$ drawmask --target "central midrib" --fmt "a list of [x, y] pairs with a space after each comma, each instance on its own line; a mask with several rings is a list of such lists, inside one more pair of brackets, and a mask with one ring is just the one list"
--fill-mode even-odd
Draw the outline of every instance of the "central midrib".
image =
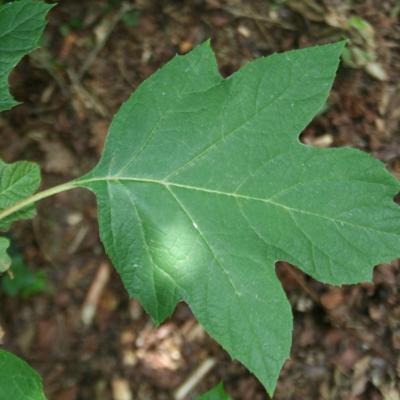
[[273, 201], [267, 198], [267, 199], [236, 193], [227, 192], [218, 190], [195, 186], [166, 181], [162, 180], [143, 178], [126, 177], [116, 176], [107, 176], [103, 177], [78, 180], [75, 182], [80, 186], [84, 186], [93, 182], [128, 181], [139, 183], [157, 184], [168, 188], [174, 187], [179, 188], [198, 191], [207, 193], [220, 195], [248, 200], [257, 201], [275, 205], [280, 207], [285, 208], [291, 211], [297, 211], [301, 212], [302, 210], [295, 209], [287, 206], [278, 202]]
[[[376, 231], [380, 232], [380, 231], [371, 227], [361, 225], [349, 222], [344, 220], [333, 218], [329, 216], [309, 211], [291, 207], [268, 198], [261, 198], [238, 193], [234, 193], [216, 190], [202, 187], [194, 186], [161, 180], [145, 178], [140, 178], [116, 176], [102, 176], [104, 177], [91, 178], [74, 181], [77, 186], [85, 186], [88, 184], [96, 182], [125, 181], [140, 183], [154, 184], [162, 186], [168, 189], [173, 188], [178, 188], [212, 194], [230, 197], [237, 199], [241, 199], [249, 201], [255, 201], [281, 208], [288, 212], [292, 212], [304, 214], [328, 220], [336, 224], [337, 223], [348, 225], [358, 228]], [[381, 232], [387, 234], [389, 232]]]

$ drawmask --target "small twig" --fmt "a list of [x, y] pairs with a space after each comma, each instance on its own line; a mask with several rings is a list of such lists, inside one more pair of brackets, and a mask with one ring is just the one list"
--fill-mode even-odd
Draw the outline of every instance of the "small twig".
[[0, 326], [0, 345], [3, 345], [3, 340], [5, 336], [5, 334], [6, 334], [4, 329], [3, 329], [1, 325]]
[[85, 326], [89, 326], [92, 322], [96, 313], [98, 302], [105, 287], [109, 279], [110, 275], [110, 266], [106, 263], [102, 263], [98, 269], [95, 278], [90, 287], [81, 310], [81, 319]]
[[89, 231], [89, 227], [87, 226], [83, 226], [78, 231], [71, 243], [68, 247], [68, 254], [74, 254], [81, 244]]
[[132, 10], [132, 5], [124, 2], [120, 8], [117, 13], [110, 17], [109, 16], [105, 17], [95, 30], [97, 42], [93, 49], [89, 54], [77, 74], [77, 82], [81, 81], [81, 80], [87, 71], [92, 65], [96, 59], [99, 54], [106, 44], [113, 31], [125, 13]]
[[274, 25], [278, 25], [285, 30], [294, 31], [296, 30], [296, 28], [288, 24], [284, 23], [280, 20], [278, 21], [263, 15], [252, 13], [254, 12], [244, 12], [244, 11], [227, 6], [221, 6], [221, 9], [236, 18], [243, 18], [261, 22], [266, 22], [269, 24]]
[[67, 69], [67, 73], [72, 83], [72, 88], [73, 90], [85, 105], [87, 107], [92, 108], [99, 114], [103, 117], [108, 117], [109, 114], [106, 108], [96, 96], [88, 91], [81, 83], [75, 71], [71, 69]]
[[130, 388], [129, 383], [126, 379], [120, 378], [114, 378], [112, 381], [113, 400], [133, 400], [133, 396]]
[[184, 400], [187, 396], [210, 371], [216, 364], [216, 360], [213, 358], [208, 358], [201, 364], [175, 392], [174, 397], [175, 400]]

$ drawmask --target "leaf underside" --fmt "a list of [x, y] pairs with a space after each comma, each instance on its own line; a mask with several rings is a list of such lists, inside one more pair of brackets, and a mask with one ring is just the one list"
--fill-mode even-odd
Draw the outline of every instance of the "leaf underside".
[[400, 241], [399, 209], [392, 199], [399, 189], [399, 184], [380, 163], [367, 154], [353, 149], [317, 149], [299, 143], [299, 134], [324, 105], [333, 81], [344, 42], [277, 54], [248, 63], [229, 78], [223, 79], [218, 72], [214, 55], [207, 42], [186, 55], [176, 57], [143, 83], [122, 107], [113, 120], [101, 160], [94, 169], [77, 183], [96, 192], [101, 238], [130, 295], [137, 298], [156, 322], [160, 323], [172, 313], [178, 301], [184, 300], [204, 327], [234, 358], [239, 360], [258, 377], [269, 393], [273, 392], [282, 365], [289, 355], [292, 332], [292, 315], [286, 296], [275, 273], [276, 260], [289, 261], [319, 281], [336, 284], [371, 280], [373, 265], [398, 257]]
[[45, 400], [41, 378], [27, 363], [14, 355], [10, 353], [0, 349], [0, 399], [9, 400]]
[[9, 74], [23, 56], [27, 54], [36, 48], [45, 26], [45, 17], [53, 5], [30, 0], [21, 0], [16, 2], [4, 5], [0, 7], [0, 112], [7, 110], [18, 104], [9, 93], [8, 84], [8, 78]]

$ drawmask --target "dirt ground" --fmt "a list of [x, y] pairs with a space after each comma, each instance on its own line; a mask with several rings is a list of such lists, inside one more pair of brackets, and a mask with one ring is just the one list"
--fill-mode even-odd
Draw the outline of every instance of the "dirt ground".
[[[344, 37], [350, 40], [334, 89], [324, 110], [304, 132], [302, 141], [317, 146], [353, 146], [369, 152], [384, 162], [400, 178], [400, 3], [395, 0], [159, 0], [60, 0], [59, 5], [51, 11], [42, 49], [24, 59], [12, 75], [12, 91], [23, 104], [0, 117], [0, 155], [8, 162], [24, 159], [36, 161], [43, 167], [43, 188], [55, 185], [82, 174], [94, 166], [100, 154], [109, 123], [120, 105], [142, 81], [177, 53], [183, 53], [210, 37], [223, 75], [227, 76], [249, 60], [278, 51], [334, 41]], [[29, 268], [43, 268], [50, 282], [48, 291], [29, 298], [11, 297], [0, 291], [0, 342], [32, 364], [43, 375], [48, 400], [150, 400], [175, 399], [177, 390], [185, 388], [194, 373], [197, 379], [184, 399], [192, 399], [222, 380], [233, 399], [255, 400], [268, 398], [258, 381], [238, 363], [233, 361], [199, 326], [186, 306], [181, 303], [171, 319], [157, 329], [136, 301], [128, 298], [119, 278], [106, 257], [98, 237], [95, 199], [89, 192], [76, 190], [50, 198], [39, 204], [39, 218], [15, 224], [11, 234], [14, 252], [23, 256]], [[283, 368], [274, 400], [303, 399], [400, 400], [400, 278], [399, 261], [389, 265], [377, 266], [373, 283], [337, 288], [318, 283], [289, 265], [278, 265], [280, 276], [293, 308], [295, 324], [291, 357]], [[201, 376], [202, 368], [209, 371]]]

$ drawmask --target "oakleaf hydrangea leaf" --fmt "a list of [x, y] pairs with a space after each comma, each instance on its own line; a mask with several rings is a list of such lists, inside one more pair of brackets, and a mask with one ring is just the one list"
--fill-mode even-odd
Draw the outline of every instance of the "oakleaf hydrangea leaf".
[[2, 217], [2, 212], [25, 198], [30, 196], [36, 192], [40, 184], [40, 169], [38, 165], [34, 163], [26, 161], [20, 161], [10, 164], [5, 163], [0, 160], [0, 230], [6, 230], [13, 221], [32, 218], [35, 214], [35, 210], [34, 206], [26, 207], [5, 217]]
[[226, 393], [224, 389], [223, 383], [222, 382], [208, 392], [196, 399], [198, 400], [230, 400], [230, 398]]
[[36, 371], [31, 368], [25, 361], [10, 353], [0, 349], [0, 399], [9, 400], [45, 400], [41, 378]]
[[9, 92], [8, 85], [8, 77], [11, 70], [15, 67], [22, 57], [36, 48], [45, 26], [45, 18], [48, 12], [53, 6], [42, 2], [27, 0], [18, 1], [0, 6], [0, 111], [7, 110], [18, 104], [12, 97]]
[[395, 259], [400, 254], [400, 212], [392, 197], [399, 191], [399, 183], [387, 172], [382, 164], [363, 152], [352, 149], [317, 149], [300, 143], [299, 134], [324, 105], [333, 82], [344, 42], [277, 54], [248, 63], [226, 80], [218, 72], [214, 55], [207, 42], [184, 56], [176, 57], [143, 83], [119, 111], [113, 120], [101, 160], [95, 169], [75, 183], [93, 190], [97, 197], [101, 238], [130, 295], [137, 297], [158, 324], [173, 312], [177, 301], [184, 300], [209, 334], [259, 378], [269, 393], [273, 392], [282, 365], [289, 355], [292, 332], [291, 309], [275, 272], [276, 261], [283, 260], [293, 264], [320, 281], [337, 284], [371, 280], [373, 265]]

